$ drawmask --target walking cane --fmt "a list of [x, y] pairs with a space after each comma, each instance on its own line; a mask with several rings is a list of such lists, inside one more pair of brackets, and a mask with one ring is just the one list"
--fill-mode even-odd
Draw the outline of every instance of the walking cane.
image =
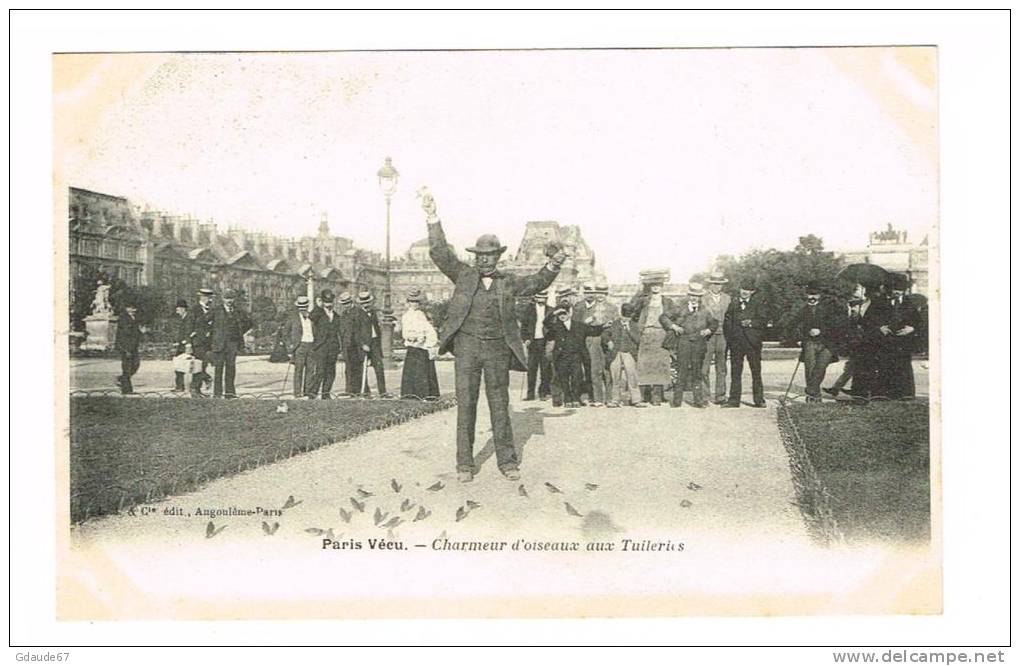
[[368, 390], [368, 355], [366, 352], [363, 357], [363, 368], [362, 387], [361, 391], [362, 395], [367, 394]]
[[286, 392], [286, 386], [289, 375], [290, 368], [294, 361], [288, 361], [287, 366], [280, 393], [281, 393], [281, 398]]
[[795, 368], [791, 377], [789, 384], [783, 397], [783, 402], [785, 402], [792, 387], [793, 382], [796, 376], [798, 370], [801, 363], [801, 356], [799, 354]]

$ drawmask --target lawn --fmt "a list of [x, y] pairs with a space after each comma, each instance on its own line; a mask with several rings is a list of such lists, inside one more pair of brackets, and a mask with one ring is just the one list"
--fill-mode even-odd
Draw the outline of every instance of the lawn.
[[780, 428], [791, 459], [800, 506], [815, 534], [822, 541], [844, 540], [848, 543], [927, 541], [930, 537], [929, 413], [927, 401], [890, 402], [861, 405], [795, 403], [779, 409]]
[[366, 400], [290, 401], [288, 413], [277, 413], [277, 400], [248, 400], [126, 399], [110, 397], [73, 397], [70, 404], [70, 515], [73, 522], [126, 509], [134, 505], [191, 490], [211, 479], [235, 473], [408, 420], [452, 406], [450, 398], [428, 403], [415, 400]]

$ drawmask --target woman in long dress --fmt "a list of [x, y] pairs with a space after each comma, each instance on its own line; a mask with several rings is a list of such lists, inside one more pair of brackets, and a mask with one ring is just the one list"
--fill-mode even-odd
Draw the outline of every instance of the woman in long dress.
[[404, 361], [401, 385], [401, 396], [409, 398], [434, 398], [439, 396], [439, 387], [435, 364], [435, 360], [438, 350], [438, 336], [435, 328], [429, 321], [421, 309], [422, 297], [420, 289], [412, 289], [407, 298], [407, 310], [403, 315], [401, 321], [402, 333], [407, 353]]
[[665, 388], [673, 382], [670, 373], [671, 361], [669, 352], [661, 347], [667, 332], [659, 320], [664, 312], [671, 312], [673, 304], [669, 298], [662, 296], [661, 291], [666, 278], [665, 273], [649, 272], [641, 276], [645, 290], [634, 299], [633, 304], [639, 308], [638, 327], [640, 334], [637, 362], [637, 373], [640, 383], [643, 400], [654, 405], [662, 405]]

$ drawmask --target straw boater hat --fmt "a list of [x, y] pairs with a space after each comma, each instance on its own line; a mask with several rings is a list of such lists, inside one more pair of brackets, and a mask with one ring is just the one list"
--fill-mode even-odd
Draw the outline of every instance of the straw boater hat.
[[345, 306], [351, 304], [353, 299], [350, 293], [344, 290], [339, 296], [339, 304]]
[[298, 310], [307, 310], [309, 306], [309, 300], [307, 296], [300, 296], [295, 300], [295, 305]]
[[407, 302], [421, 303], [424, 299], [420, 288], [412, 287], [409, 291], [406, 297]]
[[558, 290], [556, 294], [557, 298], [560, 299], [576, 295], [576, 290], [571, 287], [566, 287]]
[[596, 289], [593, 283], [585, 283], [583, 286], [583, 293], [587, 296], [595, 293]]
[[704, 286], [701, 282], [691, 281], [688, 286], [688, 296], [695, 296], [700, 297], [705, 295]]
[[368, 304], [373, 302], [374, 298], [371, 292], [367, 291], [361, 291], [358, 296], [358, 304]]
[[473, 253], [502, 253], [506, 250], [506, 246], [501, 245], [497, 236], [490, 234], [481, 235], [474, 246], [466, 248], [467, 251]]
[[722, 271], [717, 269], [712, 272], [708, 280], [708, 283], [713, 284], [725, 284], [729, 282], [729, 281], [725, 276]]
[[649, 269], [640, 271], [639, 274], [640, 280], [642, 284], [663, 284], [668, 281], [670, 274], [669, 268], [661, 268], [659, 269]]
[[548, 290], [542, 290], [534, 294], [534, 300], [539, 301], [545, 302], [548, 298]]
[[214, 291], [210, 288], [200, 288], [197, 293], [200, 295], [205, 296], [212, 296], [214, 295]]
[[609, 288], [607, 284], [603, 282], [600, 282], [595, 285], [594, 290], [596, 294], [609, 294]]

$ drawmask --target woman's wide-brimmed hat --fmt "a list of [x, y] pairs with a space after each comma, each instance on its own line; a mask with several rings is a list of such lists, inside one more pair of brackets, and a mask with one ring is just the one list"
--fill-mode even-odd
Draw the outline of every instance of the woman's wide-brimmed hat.
[[468, 252], [475, 253], [502, 253], [507, 249], [506, 246], [501, 245], [497, 236], [493, 234], [484, 234], [478, 238], [474, 246], [466, 248]]

